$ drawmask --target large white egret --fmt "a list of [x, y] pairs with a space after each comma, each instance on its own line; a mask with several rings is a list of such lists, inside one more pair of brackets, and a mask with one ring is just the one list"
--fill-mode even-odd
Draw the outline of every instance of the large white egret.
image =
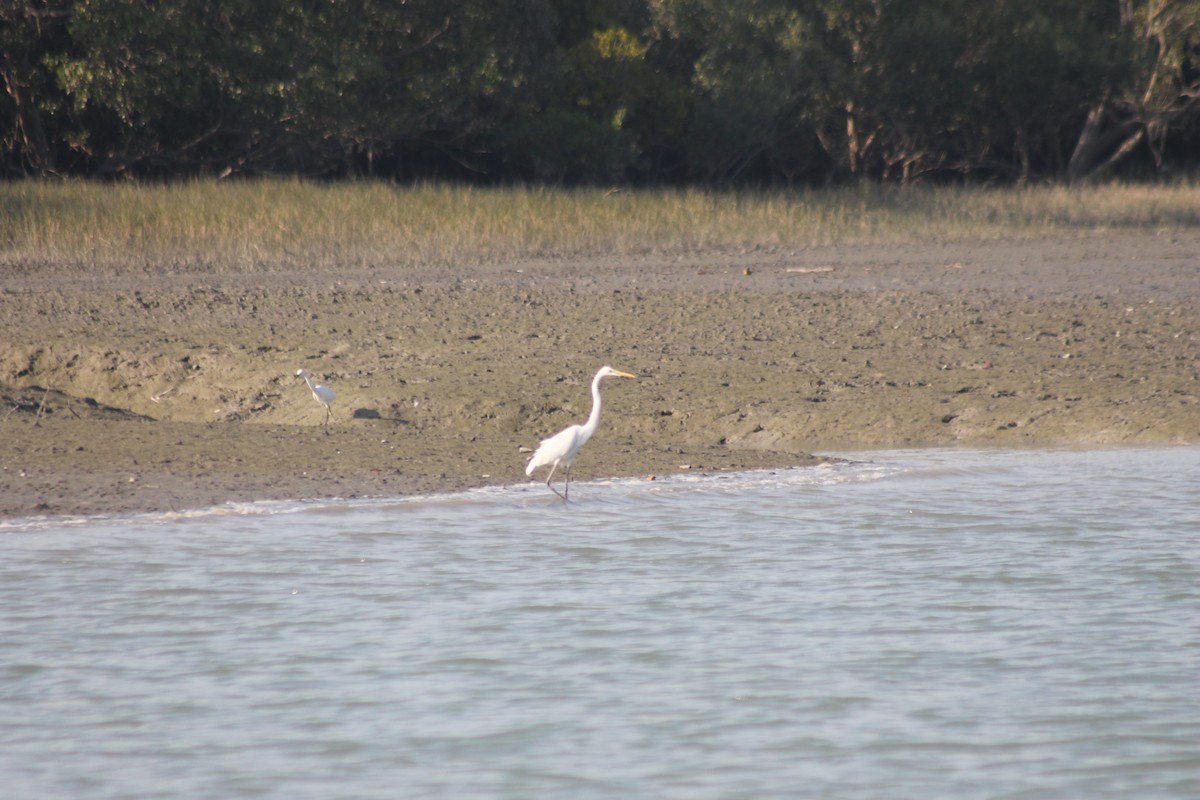
[[[636, 378], [633, 374], [616, 370], [608, 366], [604, 366], [595, 375], [591, 383], [592, 408], [586, 423], [572, 425], [552, 436], [541, 441], [526, 467], [526, 476], [532, 476], [535, 470], [544, 466], [552, 467], [545, 484], [566, 502], [569, 491], [569, 474], [571, 465], [581, 447], [590, 439], [598, 427], [601, 410], [600, 382], [607, 377]], [[551, 481], [555, 472], [561, 466], [564, 470], [564, 489], [561, 494], [552, 486]]]
[[307, 369], [301, 368], [295, 374], [299, 377], [303, 377], [311, 391], [314, 399], [323, 405], [326, 411], [326, 417], [323, 424], [326, 428], [331, 417], [331, 405], [335, 399], [335, 393], [328, 385], [315, 383]]

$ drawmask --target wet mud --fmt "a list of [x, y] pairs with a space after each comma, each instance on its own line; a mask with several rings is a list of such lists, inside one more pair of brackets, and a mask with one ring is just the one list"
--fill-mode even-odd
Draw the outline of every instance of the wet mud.
[[[602, 425], [573, 468], [573, 479], [807, 465], [845, 451], [906, 446], [1106, 446], [1195, 444], [1200, 433], [1200, 234], [1114, 231], [1032, 240], [831, 247], [783, 253], [693, 254], [679, 257], [331, 270], [253, 267], [219, 274], [55, 264], [0, 263], [0, 516], [180, 510], [231, 501], [408, 495], [525, 482], [524, 466], [536, 441], [588, 416], [590, 377], [603, 364], [638, 374], [639, 380], [606, 383]], [[331, 424], [296, 371], [303, 367], [337, 392]]]

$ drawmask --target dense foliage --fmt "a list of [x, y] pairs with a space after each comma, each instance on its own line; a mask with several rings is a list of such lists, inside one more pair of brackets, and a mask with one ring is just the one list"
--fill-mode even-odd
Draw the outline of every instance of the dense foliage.
[[738, 0], [14, 0], [0, 0], [0, 174], [158, 177], [281, 173], [333, 177], [375, 175], [398, 179], [655, 183], [822, 182], [863, 176], [896, 180], [963, 175], [1000, 180], [1081, 180], [1118, 169], [1146, 174], [1193, 168], [1200, 151], [1200, 0]]

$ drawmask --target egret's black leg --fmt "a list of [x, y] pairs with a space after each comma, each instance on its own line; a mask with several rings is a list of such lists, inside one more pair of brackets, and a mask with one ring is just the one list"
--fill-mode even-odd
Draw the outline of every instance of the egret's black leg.
[[546, 484], [554, 493], [565, 501], [566, 500], [565, 496], [556, 490], [551, 483], [554, 473], [557, 468], [557, 462], [552, 465], [551, 470], [546, 480]]

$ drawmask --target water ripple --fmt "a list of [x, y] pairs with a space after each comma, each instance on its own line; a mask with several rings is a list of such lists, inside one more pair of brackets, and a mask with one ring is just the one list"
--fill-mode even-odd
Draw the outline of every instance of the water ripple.
[[581, 483], [570, 505], [512, 486], [431, 498], [226, 507], [199, 514], [47, 521], [9, 527], [0, 541], [0, 774], [7, 797], [396, 797], [558, 797], [734, 797], [1193, 798], [1200, 772], [1200, 634], [1200, 506], [1191, 477], [1200, 474], [1200, 449], [1107, 452], [909, 451], [852, 456], [847, 463], [812, 469]]

